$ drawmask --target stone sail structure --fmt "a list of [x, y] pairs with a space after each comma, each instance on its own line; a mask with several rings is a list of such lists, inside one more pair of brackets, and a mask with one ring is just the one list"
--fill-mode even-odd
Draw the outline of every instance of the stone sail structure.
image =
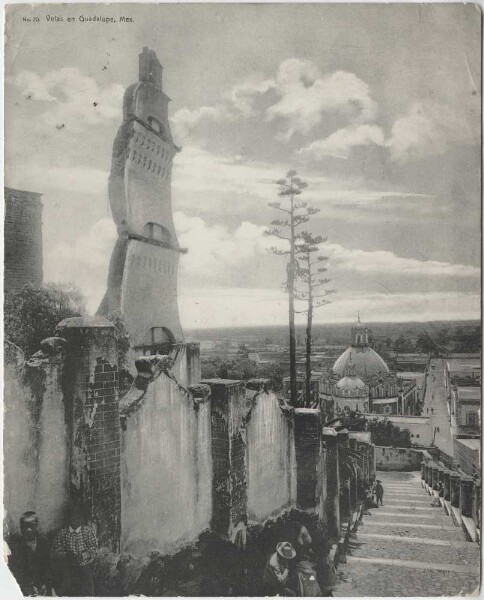
[[178, 244], [173, 222], [171, 204], [171, 175], [173, 158], [179, 149], [173, 142], [168, 119], [168, 106], [170, 99], [162, 89], [162, 67], [154, 51], [145, 47], [139, 57], [139, 81], [126, 89], [123, 104], [123, 120], [114, 142], [111, 171], [109, 179], [109, 200], [119, 236], [110, 261], [107, 291], [97, 314], [122, 313], [129, 332], [132, 350], [137, 355], [149, 353], [166, 353], [173, 344], [183, 340], [177, 301], [177, 276], [179, 256], [183, 251]]

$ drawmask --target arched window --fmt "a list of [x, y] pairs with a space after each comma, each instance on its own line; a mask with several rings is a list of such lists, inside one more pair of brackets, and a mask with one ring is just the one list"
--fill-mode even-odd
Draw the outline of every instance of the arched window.
[[152, 327], [149, 332], [149, 342], [150, 350], [151, 354], [158, 354], [165, 355], [169, 353], [172, 348], [173, 344], [175, 343], [175, 339], [172, 333], [168, 328], [164, 327]]
[[168, 229], [157, 223], [153, 223], [149, 222], [144, 226], [143, 231], [144, 236], [161, 242], [167, 243], [171, 243], [171, 235]]
[[149, 116], [147, 120], [149, 125], [152, 129], [158, 133], [163, 134], [165, 130], [163, 125], [156, 118]]

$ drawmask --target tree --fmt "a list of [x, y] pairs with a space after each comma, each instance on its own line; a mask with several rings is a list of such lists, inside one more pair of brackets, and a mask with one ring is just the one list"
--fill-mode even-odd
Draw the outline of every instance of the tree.
[[371, 440], [374, 445], [379, 446], [387, 446], [401, 448], [407, 448], [411, 447], [411, 434], [409, 429], [402, 429], [392, 423], [387, 419], [381, 419], [375, 418], [367, 421], [367, 431], [371, 431]]
[[246, 380], [254, 378], [259, 376], [257, 365], [255, 362], [245, 358], [229, 359], [219, 357], [215, 357], [202, 362], [202, 379], [216, 378], [240, 380]]
[[278, 196], [283, 200], [276, 202], [270, 202], [270, 207], [287, 215], [282, 219], [276, 219], [271, 222], [271, 228], [265, 232], [288, 243], [288, 248], [271, 247], [268, 251], [273, 254], [288, 257], [285, 286], [289, 296], [289, 343], [290, 365], [290, 390], [291, 402], [295, 405], [297, 398], [296, 342], [295, 327], [295, 296], [294, 291], [297, 265], [296, 260], [296, 245], [300, 235], [298, 228], [303, 224], [309, 222], [309, 216], [319, 211], [310, 207], [304, 202], [297, 202], [296, 198], [307, 187], [307, 183], [298, 178], [296, 171], [290, 169], [285, 178], [279, 179], [276, 183], [279, 187]]
[[306, 369], [305, 392], [306, 403], [309, 407], [311, 397], [311, 375], [312, 323], [314, 310], [329, 303], [328, 295], [333, 294], [334, 290], [321, 289], [331, 281], [321, 275], [328, 270], [321, 264], [328, 260], [327, 256], [315, 255], [319, 250], [319, 245], [325, 242], [326, 238], [315, 236], [308, 232], [302, 232], [301, 241], [297, 244], [296, 253], [299, 259], [297, 267], [297, 278], [304, 286], [303, 290], [295, 288], [295, 299], [306, 302], [307, 308], [300, 310], [296, 310], [296, 313], [307, 313], [306, 338]]
[[42, 287], [27, 285], [19, 291], [5, 294], [4, 305], [4, 338], [13, 343], [23, 350], [26, 355], [30, 355], [36, 352], [39, 348], [41, 341], [46, 338], [54, 335], [54, 331], [59, 322], [68, 317], [80, 316], [86, 312], [85, 305], [85, 300], [77, 288], [58, 284], [47, 284]]
[[393, 349], [397, 354], [408, 353], [414, 350], [412, 343], [406, 338], [401, 334], [395, 341], [393, 345]]
[[436, 346], [434, 341], [430, 335], [426, 332], [422, 332], [418, 337], [416, 343], [416, 347], [420, 352], [425, 353], [431, 354], [436, 350]]

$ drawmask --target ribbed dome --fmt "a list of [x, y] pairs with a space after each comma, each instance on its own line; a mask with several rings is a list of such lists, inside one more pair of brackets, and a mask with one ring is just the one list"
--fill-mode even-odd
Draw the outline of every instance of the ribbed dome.
[[359, 377], [353, 376], [346, 376], [339, 380], [336, 386], [339, 395], [350, 397], [360, 397], [366, 393], [367, 389], [363, 381]]
[[388, 375], [390, 372], [388, 367], [380, 355], [368, 346], [351, 346], [336, 360], [333, 366], [333, 372], [341, 376], [345, 375], [345, 368], [351, 366], [357, 376], [364, 378], [369, 376], [381, 374], [382, 375]]

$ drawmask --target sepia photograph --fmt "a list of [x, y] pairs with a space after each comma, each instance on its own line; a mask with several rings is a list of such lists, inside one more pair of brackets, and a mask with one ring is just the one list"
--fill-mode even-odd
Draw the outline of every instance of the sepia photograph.
[[4, 33], [3, 556], [0, 596], [115, 597], [383, 597], [474, 596], [480, 595], [481, 447], [482, 10], [478, 3], [77, 3], [5, 4]]

